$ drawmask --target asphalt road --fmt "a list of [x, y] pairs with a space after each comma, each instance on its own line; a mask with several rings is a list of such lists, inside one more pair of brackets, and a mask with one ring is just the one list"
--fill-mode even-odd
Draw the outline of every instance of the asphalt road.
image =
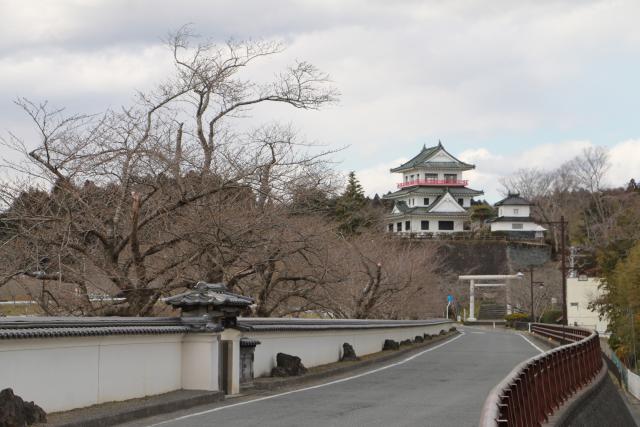
[[395, 362], [388, 362], [348, 377], [285, 392], [275, 392], [271, 395], [234, 400], [230, 399], [221, 405], [200, 408], [129, 423], [129, 427], [156, 425], [171, 427], [209, 426], [246, 427], [253, 426], [268, 427], [385, 426], [448, 426], [457, 427], [477, 425], [482, 405], [488, 393], [515, 365], [540, 352], [518, 334], [502, 330], [464, 328], [464, 333], [444, 343]]

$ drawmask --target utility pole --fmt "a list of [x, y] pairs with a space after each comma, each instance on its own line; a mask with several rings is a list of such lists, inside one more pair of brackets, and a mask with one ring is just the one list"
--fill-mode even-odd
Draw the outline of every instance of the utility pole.
[[561, 238], [561, 260], [562, 282], [562, 295], [563, 325], [568, 325], [567, 310], [567, 301], [566, 297], [567, 289], [567, 276], [565, 254], [565, 223], [564, 216], [561, 216], [560, 222]]
[[[565, 229], [568, 224], [565, 220], [564, 215], [562, 215], [559, 221], [550, 221], [542, 222], [551, 225], [559, 224], [561, 237], [560, 246], [562, 285], [562, 307], [563, 319], [562, 323], [564, 327], [568, 325], [567, 310], [567, 269], [565, 256], [566, 248], [566, 231]], [[565, 328], [563, 328], [562, 343], [565, 343]]]

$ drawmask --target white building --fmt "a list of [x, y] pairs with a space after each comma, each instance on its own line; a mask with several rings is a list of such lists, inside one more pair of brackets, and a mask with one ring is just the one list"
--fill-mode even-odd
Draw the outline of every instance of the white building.
[[494, 205], [498, 210], [498, 216], [490, 221], [491, 225], [491, 232], [499, 231], [517, 235], [519, 237], [531, 237], [540, 238], [544, 237], [545, 228], [535, 223], [531, 217], [531, 209], [532, 203], [522, 197], [517, 193], [509, 193], [507, 197], [501, 200]]
[[391, 173], [398, 173], [402, 175], [401, 181], [397, 184], [398, 190], [383, 197], [394, 201], [393, 211], [387, 216], [387, 231], [398, 233], [445, 233], [464, 231], [464, 222], [469, 219], [468, 209], [471, 205], [473, 197], [483, 195], [482, 191], [467, 188], [468, 181], [463, 179], [463, 172], [476, 166], [462, 162], [446, 151], [440, 142], [436, 147], [425, 147], [413, 158], [399, 167], [391, 169]]
[[605, 333], [607, 329], [608, 323], [607, 319], [600, 319], [598, 312], [593, 310], [589, 309], [589, 303], [593, 302], [602, 295], [602, 290], [598, 288], [602, 280], [598, 278], [589, 278], [582, 276], [578, 278], [567, 278], [567, 313], [568, 325], [578, 326], [594, 330], [601, 334]]

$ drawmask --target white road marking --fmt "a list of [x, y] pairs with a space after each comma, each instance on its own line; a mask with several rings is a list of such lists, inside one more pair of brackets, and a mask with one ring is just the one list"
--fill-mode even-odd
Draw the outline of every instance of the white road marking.
[[541, 353], [545, 353], [545, 351], [523, 335], [521, 334], [517, 334], [520, 336], [531, 345], [535, 348]]
[[462, 329], [463, 330], [467, 330], [467, 329], [471, 330], [486, 331], [493, 328], [483, 327], [477, 327], [466, 325], [464, 325]]
[[404, 364], [424, 354], [442, 347], [462, 337], [466, 333], [462, 332], [459, 335], [436, 346], [427, 349], [400, 361], [369, 371], [349, 377], [336, 380], [329, 382], [308, 387], [259, 398], [251, 400], [223, 406], [214, 408], [208, 410], [186, 415], [157, 423], [149, 425], [148, 427], [153, 427], [185, 419], [219, 411], [230, 408], [271, 399], [296, 393], [320, 388], [348, 381], [362, 377]]
[[476, 334], [485, 334], [485, 332], [472, 331], [469, 333]]

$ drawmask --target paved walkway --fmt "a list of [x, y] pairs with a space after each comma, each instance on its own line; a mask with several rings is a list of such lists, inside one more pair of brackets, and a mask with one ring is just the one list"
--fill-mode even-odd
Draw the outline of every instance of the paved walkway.
[[353, 376], [285, 392], [242, 400], [229, 399], [222, 405], [198, 408], [190, 411], [160, 416], [127, 424], [128, 427], [158, 425], [169, 427], [212, 426], [245, 427], [251, 426], [270, 427], [302, 426], [306, 427], [345, 426], [457, 426], [477, 426], [481, 408], [487, 394], [515, 365], [540, 352], [518, 334], [499, 329], [464, 328], [462, 334], [440, 344], [396, 362], [384, 364]]

